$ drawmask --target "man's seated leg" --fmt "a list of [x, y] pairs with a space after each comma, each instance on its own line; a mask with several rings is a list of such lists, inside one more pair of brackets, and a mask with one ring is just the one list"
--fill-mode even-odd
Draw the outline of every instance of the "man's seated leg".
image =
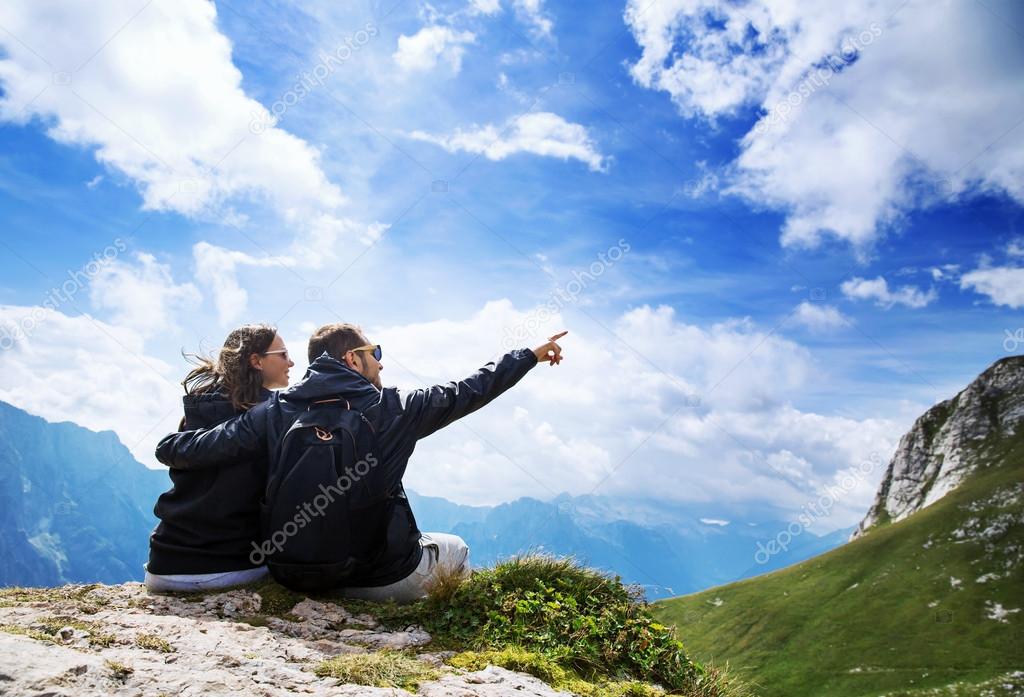
[[449, 573], [466, 576], [470, 573], [469, 550], [468, 545], [459, 536], [443, 533], [422, 533], [420, 542], [424, 552], [419, 565], [409, 576], [389, 585], [376, 587], [352, 587], [344, 589], [346, 597], [382, 602], [390, 600], [400, 603], [412, 602], [425, 597], [432, 581], [440, 575]]

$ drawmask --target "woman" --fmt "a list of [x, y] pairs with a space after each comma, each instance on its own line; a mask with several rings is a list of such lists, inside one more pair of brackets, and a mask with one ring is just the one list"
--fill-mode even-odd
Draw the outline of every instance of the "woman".
[[[258, 580], [267, 574], [267, 568], [250, 561], [251, 552], [261, 542], [259, 505], [265, 485], [266, 463], [263, 459], [198, 470], [168, 470], [174, 486], [159, 497], [154, 512], [161, 521], [151, 535], [149, 561], [146, 565], [145, 584], [152, 591], [188, 591], [221, 588]], [[229, 334], [215, 362], [208, 359], [195, 358], [197, 366], [184, 379], [184, 415], [179, 430], [189, 430], [212, 427], [237, 415], [266, 399], [271, 389], [287, 387], [289, 368], [293, 366], [283, 341], [272, 326], [256, 324], [240, 327]]]

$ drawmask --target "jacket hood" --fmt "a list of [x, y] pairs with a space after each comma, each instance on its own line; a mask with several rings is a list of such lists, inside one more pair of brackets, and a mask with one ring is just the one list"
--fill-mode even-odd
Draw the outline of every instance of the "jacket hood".
[[362, 375], [324, 352], [309, 367], [299, 383], [281, 392], [279, 397], [290, 402], [313, 401], [333, 397], [342, 397], [349, 400], [351, 407], [363, 412], [381, 401], [381, 391]]
[[[218, 389], [207, 392], [187, 394], [182, 397], [185, 414], [189, 422], [213, 425], [237, 414], [226, 391]], [[271, 390], [261, 388], [258, 401], [265, 401], [273, 394]]]

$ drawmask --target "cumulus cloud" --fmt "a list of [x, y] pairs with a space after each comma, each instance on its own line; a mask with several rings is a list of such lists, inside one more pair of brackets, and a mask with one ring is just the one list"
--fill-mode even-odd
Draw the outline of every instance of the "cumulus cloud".
[[787, 246], [817, 246], [827, 235], [852, 243], [862, 256], [882, 232], [915, 207], [980, 191], [1001, 192], [1024, 202], [1024, 129], [1014, 128], [1024, 105], [1018, 77], [1024, 69], [1024, 53], [1018, 36], [998, 16], [1004, 12], [1013, 16], [1012, 2], [997, 10], [971, 3], [880, 0], [817, 6], [774, 0], [728, 3], [715, 0], [671, 0], [656, 3], [628, 0], [624, 18], [643, 52], [630, 71], [638, 84], [668, 93], [684, 116], [716, 120], [758, 106], [765, 114], [741, 142], [741, 152], [733, 164], [733, 181], [727, 191], [788, 212], [780, 240]]
[[[790, 400], [820, 375], [807, 349], [762, 329], [745, 319], [703, 327], [679, 321], [672, 308], [643, 306], [619, 316], [611, 325], [618, 337], [573, 328], [561, 342], [566, 360], [557, 367], [537, 366], [519, 384], [488, 407], [420, 443], [408, 469], [407, 483], [416, 490], [462, 501], [495, 503], [522, 495], [548, 497], [561, 492], [668, 498], [683, 501], [756, 501], [795, 511], [817, 496], [817, 492], [874, 454], [879, 460], [889, 457], [902, 427], [883, 419], [858, 419], [802, 412]], [[387, 344], [382, 381], [407, 389], [459, 378], [501, 354], [501, 339], [526, 327], [534, 328], [521, 344], [532, 347], [563, 326], [564, 318], [555, 313], [539, 323], [537, 314], [500, 299], [465, 318], [387, 327], [366, 327], [370, 340]], [[838, 527], [855, 522], [870, 504], [883, 464], [872, 479], [840, 501], [827, 525]]]
[[94, 309], [110, 311], [112, 323], [133, 328], [145, 336], [171, 331], [176, 326], [175, 313], [197, 305], [201, 299], [200, 293], [192, 283], [178, 284], [173, 280], [169, 265], [159, 264], [153, 255], [145, 253], [135, 253], [135, 264], [119, 260], [113, 261], [103, 266], [92, 279], [89, 288], [90, 301]]
[[259, 267], [289, 266], [295, 262], [291, 257], [276, 257], [272, 256], [256, 257], [239, 251], [231, 250], [204, 242], [200, 242], [193, 246], [193, 256], [196, 268], [196, 278], [213, 292], [220, 323], [225, 324], [241, 316], [247, 305], [248, 293], [238, 282], [236, 272], [239, 267]]
[[[8, 55], [0, 63], [4, 94], [0, 106], [1, 118], [21, 124], [36, 116], [49, 123], [47, 134], [63, 144], [94, 148], [99, 162], [124, 174], [138, 184], [145, 208], [194, 215], [235, 196], [257, 193], [270, 199], [281, 209], [333, 207], [345, 201], [340, 191], [328, 181], [318, 163], [319, 153], [306, 142], [278, 128], [270, 128], [258, 137], [248, 131], [252, 114], [267, 111], [241, 89], [242, 75], [232, 62], [230, 41], [217, 30], [215, 4], [198, 0], [157, 0], [141, 10], [128, 0], [118, 0], [86, 6], [62, 5], [58, 12], [31, 2], [7, 2], [0, 14], [5, 27], [22, 41], [0, 39]], [[27, 46], [40, 47], [42, 57]]]
[[850, 322], [836, 307], [804, 301], [800, 303], [792, 316], [792, 321], [813, 331], [825, 331], [845, 326]]
[[876, 305], [888, 309], [898, 304], [910, 308], [917, 309], [925, 307], [939, 296], [934, 288], [930, 288], [926, 291], [908, 285], [890, 290], [885, 277], [879, 276], [874, 279], [855, 277], [844, 281], [840, 287], [845, 297], [855, 300], [874, 300]]
[[972, 289], [981, 294], [985, 295], [995, 304], [1017, 309], [1024, 307], [1024, 267], [996, 266], [998, 267], [980, 268], [964, 274], [960, 280], [960, 289]]
[[545, 112], [527, 114], [511, 119], [503, 126], [487, 125], [466, 130], [458, 129], [452, 135], [434, 135], [415, 130], [407, 135], [411, 138], [436, 144], [451, 152], [463, 151], [483, 154], [489, 159], [498, 161], [516, 153], [523, 152], [565, 160], [574, 159], [584, 162], [591, 171], [606, 171], [608, 164], [584, 126], [569, 122], [557, 114]]
[[[215, 4], [204, 0], [156, 0], [141, 7], [129, 0], [83, 5], [68, 3], [51, 8], [26, 0], [17, 0], [0, 5], [0, 48], [1, 121], [23, 124], [38, 118], [51, 138], [65, 145], [89, 148], [104, 167], [125, 176], [138, 187], [143, 209], [174, 212], [185, 216], [243, 224], [246, 216], [233, 208], [241, 202], [268, 203], [296, 233], [295, 248], [304, 249], [317, 242], [319, 254], [296, 256], [296, 263], [319, 264], [332, 257], [333, 248], [321, 246], [325, 230], [351, 234], [351, 239], [360, 241], [373, 226], [356, 223], [341, 213], [347, 199], [322, 171], [318, 149], [277, 126], [268, 109], [244, 93], [241, 72], [233, 65], [230, 41], [218, 30]], [[332, 244], [340, 241], [337, 234], [328, 238]]]
[[86, 315], [71, 317], [58, 311], [41, 307], [0, 306], [0, 368], [5, 376], [0, 392], [0, 399], [51, 421], [71, 421], [94, 430], [113, 430], [137, 459], [146, 464], [156, 465], [153, 454], [156, 444], [163, 435], [176, 429], [181, 413], [181, 378], [170, 365], [145, 353], [144, 336], [134, 329], [100, 321]]
[[398, 47], [393, 56], [395, 63], [405, 72], [424, 72], [434, 69], [441, 60], [445, 61], [454, 73], [458, 73], [461, 69], [462, 58], [465, 50], [464, 45], [475, 43], [475, 35], [470, 31], [457, 32], [446, 26], [429, 26], [421, 29], [412, 36], [401, 35], [398, 40]]

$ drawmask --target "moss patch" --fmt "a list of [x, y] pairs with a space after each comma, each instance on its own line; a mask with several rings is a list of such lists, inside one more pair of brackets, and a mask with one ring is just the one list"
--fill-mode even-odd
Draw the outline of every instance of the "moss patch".
[[24, 635], [34, 639], [57, 643], [56, 636], [61, 629], [68, 627], [89, 633], [88, 642], [91, 647], [104, 648], [112, 645], [116, 641], [113, 636], [102, 631], [102, 625], [95, 622], [80, 621], [70, 617], [62, 616], [52, 616], [33, 620], [31, 628], [22, 627], [17, 625], [0, 625], [0, 631]]
[[100, 587], [100, 583], [87, 585], [68, 585], [50, 588], [10, 587], [0, 589], [0, 607], [10, 607], [40, 603], [52, 604], [63, 603], [70, 603], [83, 613], [93, 614], [110, 602], [104, 599], [90, 598], [86, 597], [89, 592]]
[[259, 594], [261, 598], [261, 614], [275, 616], [292, 621], [296, 621], [290, 613], [294, 606], [307, 597], [286, 588], [270, 579], [246, 586], [247, 589]]
[[378, 687], [386, 687], [415, 690], [419, 683], [440, 678], [440, 673], [421, 661], [404, 653], [392, 651], [381, 651], [376, 653], [340, 655], [321, 662], [314, 670], [316, 676], [336, 678], [343, 682]]
[[157, 651], [164, 653], [170, 653], [176, 650], [165, 640], [158, 636], [150, 634], [140, 634], [135, 641], [136, 646], [144, 649]]
[[451, 666], [470, 671], [482, 670], [490, 664], [514, 671], [531, 675], [559, 690], [569, 691], [582, 697], [659, 697], [666, 694], [664, 690], [650, 684], [632, 680], [591, 682], [581, 678], [573, 672], [563, 668], [554, 660], [542, 654], [525, 650], [519, 647], [511, 647], [498, 651], [464, 652], [451, 657], [448, 662]]
[[105, 660], [104, 663], [105, 667], [110, 671], [112, 677], [116, 680], [123, 682], [134, 673], [134, 669], [122, 663], [111, 660]]
[[53, 637], [38, 630], [31, 630], [17, 625], [9, 624], [0, 625], [0, 631], [11, 634], [26, 636], [33, 639], [41, 641], [53, 641]]

